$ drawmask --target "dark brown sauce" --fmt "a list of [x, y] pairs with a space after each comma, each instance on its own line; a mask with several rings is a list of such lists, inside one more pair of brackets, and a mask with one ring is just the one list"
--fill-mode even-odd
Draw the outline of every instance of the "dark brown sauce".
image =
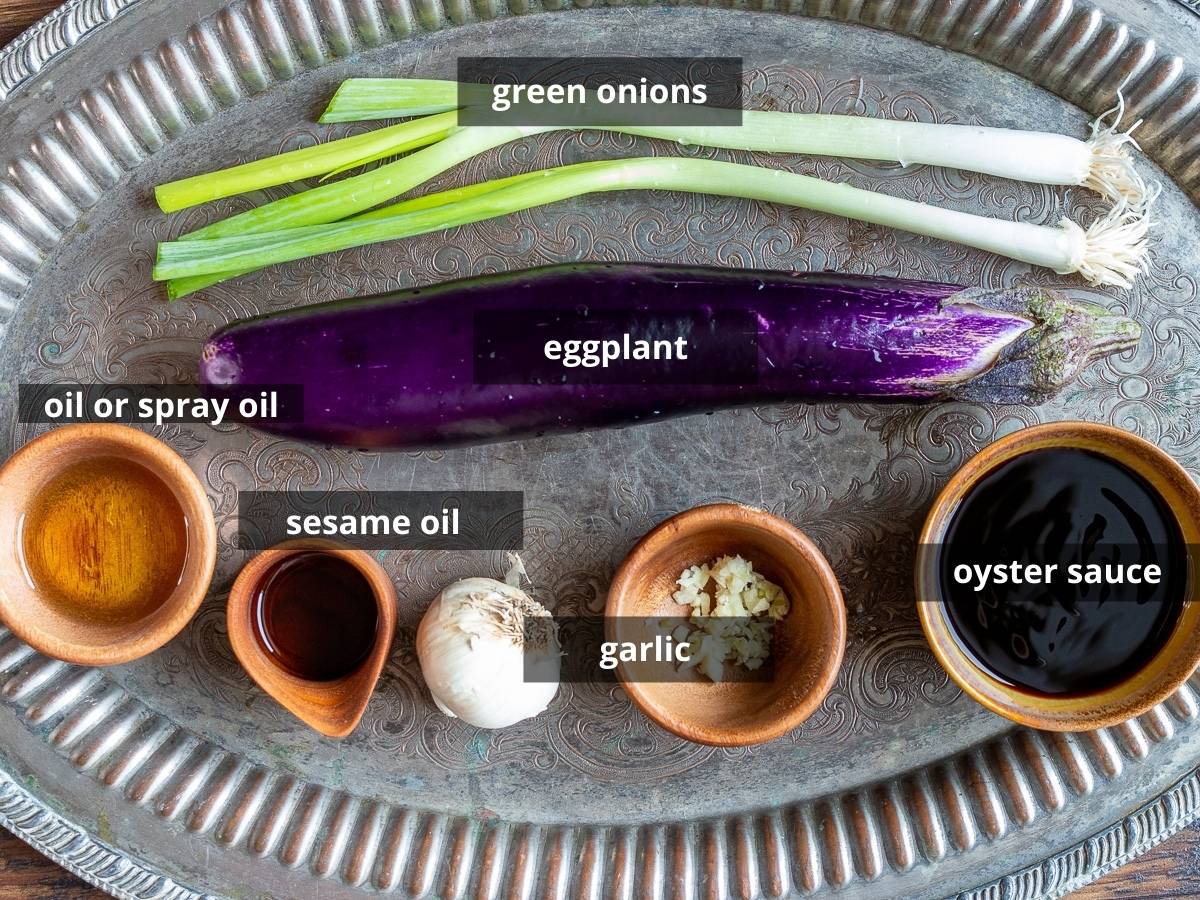
[[314, 681], [332, 681], [351, 673], [367, 657], [375, 643], [378, 626], [378, 607], [370, 584], [365, 576], [349, 562], [326, 552], [306, 551], [283, 558], [266, 572], [254, 597], [252, 615], [255, 634], [264, 651], [283, 668], [299, 678]]
[[[1079, 694], [1109, 687], [1140, 669], [1165, 645], [1180, 614], [1188, 589], [1187, 551], [1179, 524], [1159, 492], [1142, 476], [1108, 457], [1082, 450], [1064, 448], [1031, 451], [1006, 462], [978, 482], [955, 511], [939, 553], [939, 586], [953, 633], [970, 656], [1001, 681], [1049, 695]], [[1161, 584], [1067, 584], [1064, 576], [1047, 585], [991, 585], [978, 592], [953, 580], [955, 565], [1014, 561], [1025, 563], [1057, 563], [1064, 574], [1070, 564], [1140, 563], [1162, 566]]]

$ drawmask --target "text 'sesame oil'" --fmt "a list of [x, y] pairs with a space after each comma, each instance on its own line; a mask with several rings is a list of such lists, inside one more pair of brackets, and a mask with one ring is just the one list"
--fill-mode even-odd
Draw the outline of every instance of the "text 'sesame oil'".
[[377, 603], [369, 581], [355, 566], [337, 556], [319, 551], [305, 551], [283, 558], [266, 572], [253, 599], [252, 620], [256, 636], [263, 650], [284, 669], [297, 677], [312, 681], [332, 681], [351, 673], [364, 661], [375, 644], [379, 619]]
[[[1071, 447], [1031, 451], [1009, 460], [980, 480], [962, 500], [949, 524], [938, 558], [939, 587], [951, 628], [961, 646], [988, 672], [1006, 683], [1052, 696], [1092, 692], [1115, 684], [1137, 671], [1165, 645], [1181, 612], [1188, 590], [1188, 553], [1178, 521], [1158, 491], [1140, 474], [1101, 454]], [[1069, 584], [1064, 576], [1042, 585], [989, 584], [980, 590], [954, 580], [954, 566], [982, 562], [1056, 564], [1060, 573], [1108, 565], [1107, 572], [1135, 564], [1156, 564], [1162, 572], [1159, 584], [1112, 582]]]

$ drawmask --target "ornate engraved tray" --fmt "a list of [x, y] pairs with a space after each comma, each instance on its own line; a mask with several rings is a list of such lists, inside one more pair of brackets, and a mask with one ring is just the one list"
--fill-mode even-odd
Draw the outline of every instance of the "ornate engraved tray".
[[[1127, 311], [1146, 327], [1139, 350], [1094, 367], [1055, 403], [1036, 409], [969, 406], [774, 406], [584, 435], [435, 453], [367, 454], [295, 444], [241, 428], [167, 427], [160, 432], [206, 479], [223, 541], [213, 594], [179, 639], [140, 663], [98, 672], [44, 659], [0, 629], [0, 822], [67, 867], [118, 896], [531, 898], [746, 898], [803, 895], [1024, 898], [1058, 896], [1119, 865], [1200, 813], [1200, 694], [1188, 687], [1137, 722], [1071, 737], [1015, 729], [962, 696], [930, 657], [916, 623], [910, 576], [916, 530], [935, 491], [968, 455], [998, 435], [1035, 422], [1069, 417], [1108, 421], [1154, 440], [1200, 472], [1200, 216], [1200, 15], [1176, 0], [734, 0], [729, 6], [561, 4], [555, 0], [219, 0], [72, 0], [0, 55], [0, 316], [4, 321], [0, 417], [4, 455], [33, 436], [14, 416], [17, 381], [190, 381], [202, 339], [228, 319], [322, 299], [559, 260], [628, 258], [875, 272], [988, 286], [1034, 278]], [[1131, 293], [1105, 292], [969, 250], [831, 218], [726, 199], [639, 194], [590, 198], [450, 232], [291, 265], [171, 306], [148, 277], [155, 241], [245, 204], [241, 199], [166, 220], [149, 200], [154, 183], [317, 140], [313, 118], [343, 76], [394, 73], [452, 78], [457, 54], [744, 54], [755, 105], [1056, 129], [1078, 135], [1123, 84], [1164, 190], [1150, 272]], [[498, 555], [390, 553], [383, 560], [400, 585], [401, 627], [394, 655], [360, 729], [342, 744], [315, 737], [251, 684], [233, 660], [224, 629], [224, 595], [244, 558], [232, 542], [238, 488], [520, 488], [528, 498], [526, 559], [539, 596], [560, 612], [600, 611], [613, 569], [638, 535], [666, 515], [706, 500], [731, 499], [769, 507], [805, 528], [834, 562], [849, 604], [850, 640], [838, 684], [814, 718], [791, 736], [748, 751], [686, 744], [649, 724], [616, 687], [564, 686], [547, 715], [503, 732], [479, 732], [435, 712], [417, 673], [412, 633], [429, 598], [451, 578], [501, 571]], [[1090, 201], [1066, 192], [922, 168], [791, 159], [795, 169], [963, 209], [1047, 222]], [[647, 142], [578, 134], [510, 145], [443, 178], [466, 180], [603, 153], [668, 152]]]

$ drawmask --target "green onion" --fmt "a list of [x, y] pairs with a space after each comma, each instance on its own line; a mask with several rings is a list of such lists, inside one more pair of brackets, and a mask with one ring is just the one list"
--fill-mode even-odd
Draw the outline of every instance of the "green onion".
[[212, 173], [195, 176], [161, 185], [155, 188], [156, 201], [164, 212], [171, 212], [217, 199], [350, 168], [436, 142], [456, 127], [456, 112], [406, 122], [366, 133], [287, 152]]
[[[469, 198], [523, 182], [543, 178], [543, 171], [536, 171], [480, 183], [454, 188], [437, 193], [424, 195], [379, 209], [360, 214], [347, 221], [357, 221], [395, 216], [405, 213], [429, 208]], [[239, 270], [169, 279], [167, 287], [169, 300], [176, 300], [213, 285], [255, 271], [258, 266]]]
[[[887, 120], [855, 116], [744, 110], [741, 125], [596, 126], [605, 130], [669, 140], [688, 145], [924, 164], [983, 173], [1030, 183], [1085, 186], [1115, 201], [1143, 202], [1149, 188], [1134, 168], [1129, 149], [1137, 146], [1131, 134], [1140, 122], [1122, 132], [1118, 129], [1124, 112], [1124, 99], [1118, 94], [1118, 105], [1094, 121], [1089, 141], [1057, 134], [966, 125]], [[415, 115], [418, 110], [458, 105], [458, 83], [450, 81], [403, 79], [350, 79], [343, 82], [322, 117], [322, 121], [365, 120]]]
[[[715, 125], [601, 127], [606, 130], [694, 145], [763, 152], [782, 152], [919, 163], [976, 171], [1035, 183], [1083, 185], [1114, 200], [1143, 206], [1152, 191], [1135, 169], [1127, 149], [1136, 146], [1130, 131], [1119, 132], [1124, 100], [1093, 123], [1091, 139], [1085, 142], [1062, 135], [971, 126], [894, 121], [852, 116], [745, 111], [741, 126]], [[227, 169], [158, 186], [155, 193], [161, 208], [168, 212], [227, 196], [317, 176], [325, 178], [453, 136], [479, 153], [529, 133], [583, 127], [587, 125], [534, 128], [457, 126], [457, 110], [446, 110], [456, 102], [456, 82], [409, 79], [350, 79], [340, 86], [321, 121], [389, 118], [442, 110], [439, 114]], [[230, 224], [204, 234], [214, 236], [257, 230], [256, 217], [234, 218]], [[413, 163], [428, 178], [467, 158], [451, 152], [445, 165], [424, 170], [428, 156]], [[402, 173], [409, 161], [399, 160], [390, 173]], [[394, 191], [376, 198], [382, 203], [404, 191]], [[288, 221], [283, 227], [318, 223], [316, 218], [301, 223]], [[268, 218], [279, 208], [267, 204]], [[278, 201], [286, 210], [294, 201]]]
[[184, 241], [231, 236], [335, 222], [379, 205], [425, 182], [448, 169], [490, 148], [547, 129], [536, 127], [499, 126], [480, 129], [457, 129], [440, 142], [360, 175], [324, 184], [274, 201], [203, 227], [180, 237]]
[[451, 228], [586, 194], [631, 189], [661, 189], [739, 197], [811, 209], [963, 244], [1064, 273], [1078, 272], [1091, 283], [1127, 286], [1143, 265], [1147, 224], [1145, 210], [1121, 203], [1085, 231], [1069, 219], [1052, 226], [998, 220], [880, 194], [785, 171], [712, 160], [665, 158], [637, 158], [576, 164], [474, 186], [420, 199], [418, 205], [332, 224], [302, 226], [217, 238], [170, 241], [159, 245], [154, 277], [160, 280], [238, 273], [301, 258]]
[[[346, 79], [334, 94], [319, 121], [326, 123], [408, 117], [442, 112], [459, 108], [458, 82], [441, 80], [374, 78]], [[394, 115], [389, 114], [389, 110], [398, 108], [404, 111]]]

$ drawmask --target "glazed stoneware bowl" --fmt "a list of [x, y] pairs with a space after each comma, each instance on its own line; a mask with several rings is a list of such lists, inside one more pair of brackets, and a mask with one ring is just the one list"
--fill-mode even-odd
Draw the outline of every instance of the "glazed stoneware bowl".
[[[242, 667], [265, 692], [312, 729], [328, 737], [341, 738], [350, 734], [362, 718], [390, 652], [397, 620], [395, 587], [384, 569], [368, 553], [332, 541], [303, 539], [278, 544], [256, 555], [240, 572], [229, 594], [227, 609], [227, 629], [233, 651]], [[265, 577], [278, 562], [296, 554], [311, 551], [327, 553], [351, 564], [366, 578], [376, 602], [378, 617], [374, 645], [363, 661], [352, 671], [334, 680], [316, 681], [299, 677], [280, 666], [263, 648], [255, 633], [254, 618], [255, 596]]]
[[1200, 490], [1182, 467], [1158, 447], [1124, 430], [1100, 424], [1067, 421], [1046, 424], [1017, 431], [985, 447], [955, 474], [933, 503], [921, 534], [915, 574], [918, 613], [924, 633], [938, 661], [963, 691], [993, 712], [1024, 725], [1047, 730], [1076, 731], [1111, 726], [1138, 715], [1166, 699], [1186, 681], [1200, 662], [1200, 603], [1195, 603], [1197, 585], [1194, 571], [1189, 571], [1188, 600], [1165, 645], [1143, 666], [1115, 684], [1101, 690], [1059, 696], [1023, 689], [1000, 681], [976, 663], [955, 638], [939, 593], [937, 549], [959, 504], [981, 479], [1005, 462], [1030, 451], [1067, 447], [1091, 451], [1109, 458], [1140, 474], [1160, 493], [1181, 527], [1185, 545], [1193, 548], [1200, 540]]
[[656, 682], [635, 680], [628, 665], [619, 662], [615, 673], [636, 705], [661, 727], [688, 740], [716, 746], [746, 746], [772, 740], [797, 727], [816, 710], [833, 685], [843, 657], [846, 634], [845, 612], [841, 591], [831, 566], [813, 542], [787, 521], [763, 510], [735, 504], [712, 504], [691, 509], [663, 521], [640, 540], [620, 566], [611, 585], [605, 610], [607, 641], [635, 640], [639, 621], [685, 615], [685, 608], [675, 603], [676, 580], [685, 569], [724, 555], [740, 554], [768, 579], [782, 587], [791, 601], [790, 612], [774, 625], [770, 680], [725, 680], [717, 684], [694, 672], [685, 679]]
[[[193, 617], [208, 592], [216, 561], [216, 530], [212, 509], [204, 488], [188, 464], [165, 443], [133, 427], [117, 424], [69, 424], [45, 433], [19, 449], [0, 470], [0, 593], [0, 619], [22, 640], [44, 654], [75, 664], [97, 666], [125, 663], [151, 653], [175, 637]], [[118, 624], [87, 623], [61, 613], [43, 597], [27, 575], [21, 557], [21, 522], [45, 485], [66, 468], [86, 459], [117, 456], [139, 463], [159, 477], [177, 499], [186, 519], [187, 552], [178, 584], [157, 608], [133, 622]]]

